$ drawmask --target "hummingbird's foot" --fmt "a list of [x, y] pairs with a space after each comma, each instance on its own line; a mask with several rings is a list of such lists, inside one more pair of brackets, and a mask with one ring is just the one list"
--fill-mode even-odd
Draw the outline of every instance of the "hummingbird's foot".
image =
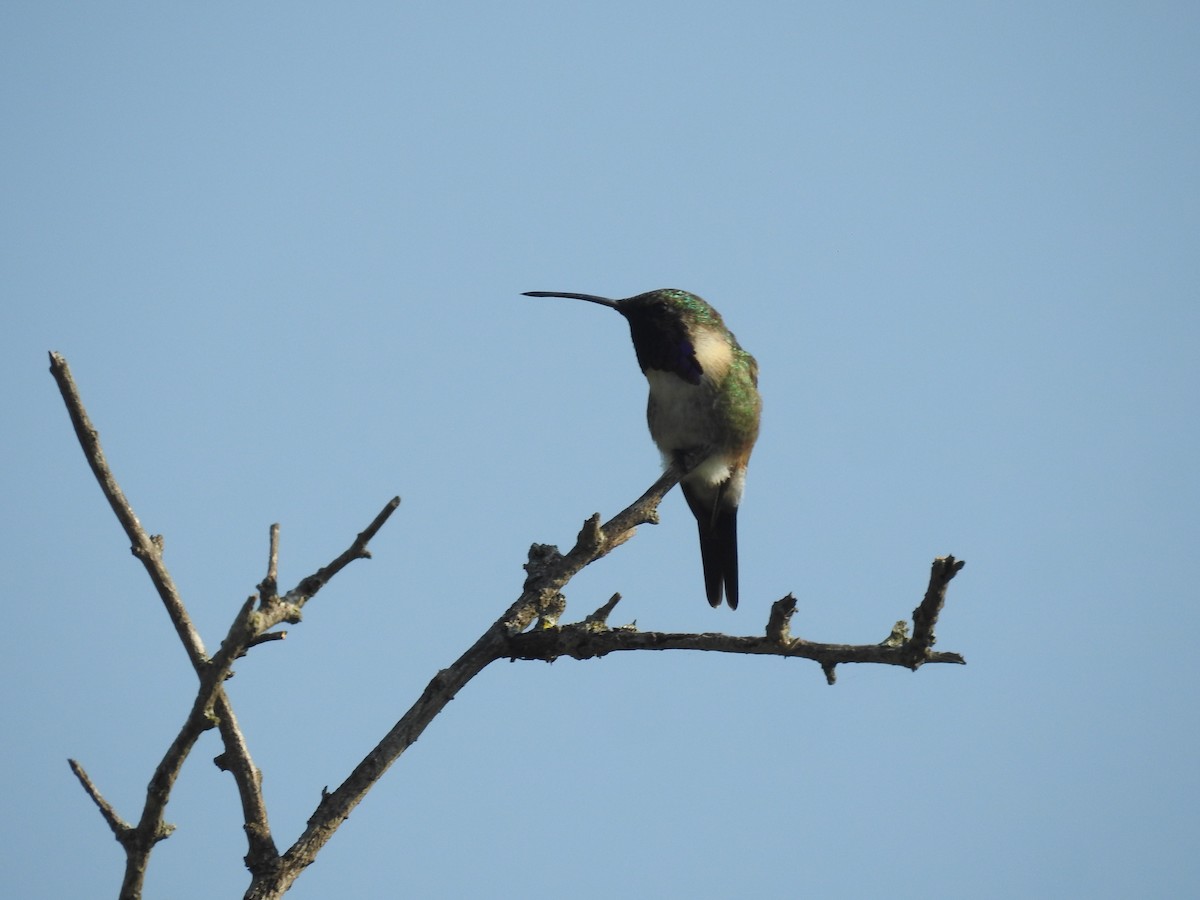
[[690, 474], [710, 457], [712, 453], [712, 447], [706, 446], [681, 449], [673, 451], [671, 463], [679, 473], [681, 480]]

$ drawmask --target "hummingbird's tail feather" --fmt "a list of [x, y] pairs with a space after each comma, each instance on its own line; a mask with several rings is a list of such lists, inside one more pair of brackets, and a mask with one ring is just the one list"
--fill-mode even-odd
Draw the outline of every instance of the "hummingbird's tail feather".
[[710, 534], [706, 536], [704, 527], [700, 525], [700, 545], [703, 567], [706, 593], [709, 604], [715, 608], [721, 604], [723, 593], [723, 573], [720, 566], [720, 554]]
[[737, 518], [737, 507], [727, 510], [723, 510], [718, 513], [714, 528], [715, 534], [715, 549], [719, 556], [726, 601], [732, 611], [737, 609], [739, 600], [738, 577]]
[[738, 609], [738, 565], [736, 520], [737, 508], [707, 507], [694, 492], [685, 484], [683, 492], [693, 513], [697, 518], [701, 554], [707, 600], [714, 609], [721, 604], [723, 594], [731, 609]]

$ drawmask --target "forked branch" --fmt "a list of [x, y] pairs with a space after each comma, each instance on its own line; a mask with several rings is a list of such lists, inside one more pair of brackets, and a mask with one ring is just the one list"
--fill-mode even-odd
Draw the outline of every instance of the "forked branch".
[[951, 556], [935, 559], [931, 567], [930, 585], [925, 598], [913, 613], [914, 621], [922, 624], [910, 639], [906, 622], [898, 621], [887, 638], [879, 643], [855, 645], [817, 642], [790, 636], [790, 621], [796, 609], [796, 599], [791, 594], [773, 603], [763, 635], [738, 636], [719, 633], [684, 633], [640, 632], [634, 626], [609, 627], [606, 620], [619, 599], [619, 594], [581, 622], [514, 635], [509, 641], [509, 658], [551, 661], [564, 657], [583, 659], [602, 657], [617, 651], [646, 650], [688, 650], [792, 657], [813, 660], [821, 665], [830, 684], [834, 683], [834, 666], [844, 663], [869, 663], [903, 666], [914, 670], [927, 663], [966, 663], [959, 653], [932, 651], [933, 629], [949, 581], [966, 563]]
[[60, 354], [50, 353], [51, 371], [58, 385], [83, 452], [105, 496], [131, 542], [133, 552], [146, 569], [199, 677], [198, 689], [185, 721], [155, 769], [137, 826], [124, 822], [77, 762], [70, 760], [71, 768], [126, 852], [126, 867], [120, 896], [129, 900], [140, 897], [150, 853], [157, 843], [170, 835], [174, 827], [164, 820], [165, 809], [178, 774], [202, 732], [218, 726], [225, 747], [216, 760], [218, 766], [234, 775], [242, 805], [248, 844], [247, 865], [254, 872], [277, 866], [279, 855], [270, 832], [259, 769], [255, 766], [223, 685], [234, 661], [244, 655], [249, 647], [278, 638], [270, 629], [283, 621], [298, 621], [301, 609], [334, 575], [355, 559], [370, 557], [366, 545], [400, 503], [394, 497], [342, 554], [302, 581], [282, 599], [274, 591], [278, 551], [278, 526], [272, 526], [270, 559], [263, 598], [251, 597], [241, 608], [218, 652], [210, 659], [162, 557], [163, 539], [146, 532], [112, 473], [65, 359]]

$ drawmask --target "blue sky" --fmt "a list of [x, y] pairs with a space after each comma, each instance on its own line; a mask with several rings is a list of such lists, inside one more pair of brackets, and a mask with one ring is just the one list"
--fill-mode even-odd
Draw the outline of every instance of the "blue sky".
[[[939, 628], [939, 648], [965, 653], [968, 667], [843, 668], [833, 689], [806, 662], [677, 653], [493, 666], [467, 687], [366, 800], [289, 896], [630, 896], [1175, 897], [1200, 891], [1196, 552], [1200, 303], [1200, 13], [1192, 3], [607, 3], [601, 4], [5, 4], [0, 12], [3, 364], [6, 630], [3, 670], [9, 815], [1, 826], [10, 896], [57, 897], [115, 894], [123, 857], [65, 764], [75, 756], [125, 817], [136, 818], [148, 776], [185, 716], [195, 679], [151, 588], [87, 470], [46, 367], [48, 349], [67, 355], [116, 473], [147, 528], [166, 537], [166, 558], [210, 649], [264, 573], [269, 523], [282, 523], [281, 581], [289, 586], [336, 555], [394, 493], [404, 502], [372, 550], [317, 597], [289, 638], [243, 659], [228, 688], [264, 777], [277, 842], [291, 844], [326, 785], [335, 786], [417, 696], [518, 594], [530, 542], [569, 544], [587, 514], [617, 512], [656, 477], [659, 462], [643, 421], [645, 387], [620, 318], [588, 303], [519, 297], [523, 290], [585, 291], [619, 297], [669, 285], [709, 298], [760, 363], [765, 416], [740, 518], [743, 604], [736, 614], [705, 605], [693, 523], [680, 496], [668, 497], [661, 522], [571, 583], [567, 617], [578, 619], [620, 590], [615, 620], [650, 629], [760, 633], [772, 600], [796, 593], [795, 632], [819, 641], [876, 642], [917, 604], [934, 555], [966, 558]], [[185, 770], [167, 813], [179, 830], [153, 854], [147, 897], [239, 896], [247, 881], [235, 792], [209, 734]]]

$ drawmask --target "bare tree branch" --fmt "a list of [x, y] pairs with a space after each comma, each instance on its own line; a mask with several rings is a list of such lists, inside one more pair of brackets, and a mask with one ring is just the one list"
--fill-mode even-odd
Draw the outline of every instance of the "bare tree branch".
[[[287, 633], [268, 631], [282, 621], [299, 622], [299, 610], [335, 575], [353, 560], [371, 557], [366, 546], [400, 505], [400, 497], [393, 497], [342, 554], [304, 579], [281, 599], [277, 593], [277, 572], [280, 529], [278, 523], [271, 526], [268, 571], [260, 587], [259, 612], [255, 617], [253, 630], [245, 634], [238, 634], [235, 626], [221, 648], [240, 657], [251, 647], [272, 640], [282, 640]], [[249, 848], [246, 864], [254, 879], [275, 877], [281, 868], [281, 858], [270, 831], [262, 788], [262, 774], [252, 761], [236, 726], [225, 742], [226, 751], [214, 760], [218, 767], [233, 772], [241, 797]]]
[[564, 556], [554, 546], [533, 545], [526, 568], [528, 573], [522, 594], [455, 663], [437, 673], [414, 704], [333, 792], [324, 793], [301, 838], [283, 854], [279, 869], [269, 877], [255, 879], [245, 896], [249, 900], [281, 897], [390, 766], [415, 742], [433, 719], [468, 682], [493, 661], [509, 657], [509, 640], [540, 617], [548, 624], [555, 622], [566, 605], [560, 589], [579, 571], [628, 540], [637, 524], [657, 523], [657, 507], [667, 492], [678, 483], [681, 474], [672, 466], [638, 500], [600, 527], [598, 513], [587, 519], [572, 550]]
[[965, 561], [956, 559], [952, 556], [937, 558], [933, 564], [928, 588], [922, 601], [913, 613], [914, 632], [912, 640], [915, 652], [919, 649], [928, 650], [935, 642], [934, 629], [938, 618], [944, 606], [946, 592], [949, 582], [965, 565]]
[[98, 431], [93, 427], [85, 409], [65, 358], [58, 353], [50, 352], [50, 370], [58, 385], [81, 447], [106, 499], [131, 542], [131, 550], [145, 567], [194, 666], [198, 671], [207, 658], [204, 645], [189, 616], [171, 576], [162, 560], [162, 536], [150, 536], [144, 529], [109, 468], [100, 444]]
[[685, 473], [671, 466], [637, 501], [602, 525], [598, 513], [585, 521], [571, 550], [564, 555], [552, 545], [533, 544], [525, 567], [527, 575], [520, 597], [454, 663], [436, 674], [413, 705], [332, 793], [325, 791], [299, 839], [280, 855], [269, 826], [262, 790], [262, 773], [255, 767], [223, 686], [235, 661], [256, 645], [282, 639], [287, 633], [269, 631], [283, 622], [299, 623], [304, 605], [349, 562], [371, 556], [366, 546], [400, 504], [394, 497], [343, 552], [281, 596], [278, 592], [279, 525], [271, 526], [267, 572], [257, 592], [243, 603], [216, 655], [208, 657], [161, 557], [162, 539], [145, 532], [109, 469], [63, 357], [51, 353], [51, 366], [88, 462], [159, 593], [200, 679], [187, 719], [156, 769], [138, 826], [125, 823], [73, 759], [70, 766], [127, 852], [122, 898], [139, 898], [151, 848], [173, 830], [162, 818], [173, 784], [200, 734], [217, 725], [225, 747], [215, 764], [233, 774], [242, 804], [249, 851], [245, 860], [252, 877], [246, 898], [281, 898], [361, 800], [454, 696], [482, 670], [498, 659], [599, 658], [616, 651], [682, 649], [806, 658], [817, 662], [832, 685], [839, 663], [872, 663], [903, 666], [914, 670], [927, 663], [965, 663], [959, 654], [932, 650], [935, 626], [945, 602], [947, 584], [965, 564], [951, 556], [935, 559], [925, 596], [913, 613], [913, 633], [910, 638], [906, 621], [897, 622], [882, 643], [861, 645], [819, 643], [790, 635], [797, 600], [791, 594], [773, 603], [762, 636], [641, 632], [630, 626], [611, 628], [606, 622], [620, 599], [619, 593], [582, 621], [559, 626], [567, 605], [562, 590], [575, 574], [630, 539], [638, 525], [658, 522], [658, 504]]
[[129, 900], [140, 897], [149, 855], [155, 844], [169, 835], [174, 827], [164, 822], [165, 809], [178, 774], [202, 732], [219, 725], [225, 750], [214, 762], [234, 776], [242, 804], [248, 844], [247, 864], [251, 871], [267, 871], [278, 865], [279, 856], [270, 832], [261, 786], [261, 773], [254, 764], [223, 686], [234, 660], [245, 654], [247, 647], [270, 639], [264, 633], [282, 621], [299, 621], [299, 609], [331, 578], [352, 560], [371, 556], [365, 546], [400, 503], [395, 497], [341, 555], [306, 579], [282, 601], [274, 593], [278, 551], [278, 526], [273, 526], [267, 578], [269, 589], [264, 609], [255, 612], [256, 597], [251, 597], [242, 607], [218, 653], [210, 660], [162, 557], [162, 538], [147, 534], [107, 464], [96, 429], [92, 426], [66, 361], [60, 354], [50, 353], [51, 367], [84, 454], [105, 496], [132, 543], [134, 555], [141, 560], [157, 590], [201, 682], [186, 721], [160, 761], [149, 784], [142, 814], [136, 827], [125, 824], [74, 760], [71, 767], [126, 850], [126, 869], [120, 896]]
[[[644, 650], [690, 650], [803, 658], [818, 662], [828, 673], [834, 666], [844, 663], [870, 663], [901, 666], [914, 670], [927, 663], [966, 663], [958, 653], [932, 651], [924, 639], [904, 637], [908, 629], [902, 621], [882, 643], [855, 645], [816, 642], [790, 636], [788, 622], [795, 610], [795, 597], [788, 595], [772, 605], [764, 636], [737, 636], [720, 633], [681, 633], [641, 632], [632, 626], [609, 628], [604, 624], [614, 605], [613, 599], [584, 621], [554, 628], [545, 628], [511, 636], [508, 642], [508, 656], [513, 659], [553, 661], [562, 657], [581, 659], [599, 658], [617, 651]], [[935, 559], [932, 568], [930, 593], [939, 592], [943, 599], [947, 581], [965, 564], [952, 557]], [[932, 636], [932, 618], [928, 623], [928, 637]], [[919, 615], [925, 603], [913, 615]]]
[[279, 523], [271, 524], [270, 532], [268, 566], [266, 575], [258, 587], [261, 602], [266, 603], [272, 602], [276, 599], [278, 583], [277, 581], [280, 528]]
[[[105, 496], [131, 542], [133, 553], [143, 564], [203, 685], [209, 662], [203, 642], [191, 621], [180, 595], [162, 558], [162, 538], [146, 532], [109, 468], [101, 447], [97, 430], [92, 426], [65, 358], [56, 353], [50, 353], [51, 371], [58, 385], [83, 452]], [[199, 735], [213, 724], [205, 715], [212, 698], [208, 698], [198, 715], [199, 695], [184, 725], [158, 765], [147, 789], [147, 797], [138, 825], [125, 832], [126, 868], [120, 895], [123, 899], [140, 897], [148, 857], [154, 845], [171, 833], [172, 827], [165, 822], [164, 813], [170, 791], [183, 763]], [[214, 688], [209, 678], [209, 686], [219, 692], [219, 681]]]
[[[909, 641], [902, 646], [821, 644], [788, 637], [786, 623], [795, 607], [795, 599], [789, 596], [773, 605], [772, 620], [777, 620], [774, 636], [741, 638], [718, 634], [674, 634], [640, 633], [628, 628], [608, 629], [606, 619], [619, 600], [619, 594], [582, 622], [558, 628], [555, 623], [566, 607], [560, 590], [584, 567], [606, 555], [629, 538], [637, 525], [657, 522], [657, 507], [667, 492], [679, 482], [680, 473], [672, 467], [634, 503], [600, 527], [598, 514], [586, 520], [571, 551], [564, 555], [551, 545], [531, 546], [524, 589], [517, 601], [452, 665], [436, 673], [417, 701], [335, 791], [324, 794], [299, 840], [283, 855], [280, 868], [271, 879], [256, 880], [246, 894], [247, 900], [280, 898], [371, 788], [447, 704], [474, 677], [496, 659], [555, 659], [565, 655], [580, 659], [603, 656], [616, 650], [657, 649], [690, 649], [805, 657], [820, 662], [831, 684], [835, 665], [842, 662], [877, 662], [916, 668], [925, 662], [964, 662], [958, 654], [936, 654]], [[934, 563], [934, 571], [947, 582], [962, 566], [949, 557], [950, 567]], [[539, 617], [544, 627], [525, 631]]]

